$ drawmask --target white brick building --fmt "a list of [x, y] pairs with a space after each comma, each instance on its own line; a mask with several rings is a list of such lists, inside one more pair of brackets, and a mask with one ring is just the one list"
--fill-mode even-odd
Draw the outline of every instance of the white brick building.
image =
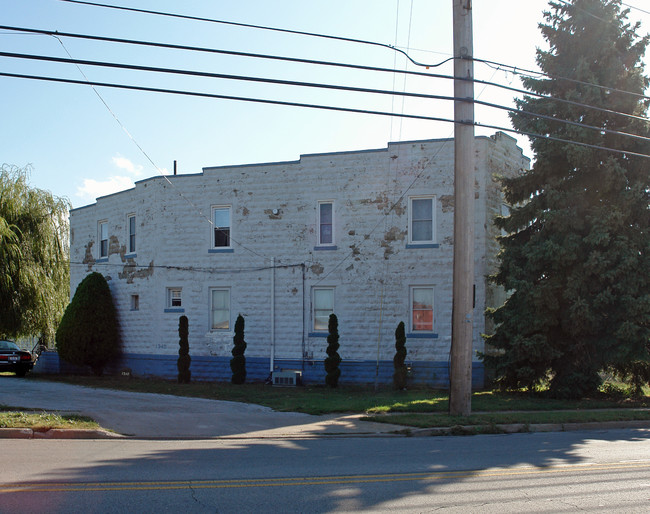
[[[272, 369], [300, 369], [305, 382], [323, 383], [327, 317], [332, 312], [338, 315], [342, 363], [341, 383], [374, 381], [378, 369], [380, 383], [391, 381], [395, 329], [400, 320], [407, 324], [407, 362], [412, 366], [414, 382], [446, 386], [451, 335], [453, 227], [453, 140], [390, 143], [386, 149], [301, 156], [300, 161], [205, 168], [201, 174], [155, 177], [138, 182], [133, 189], [97, 199], [97, 203], [71, 211], [71, 292], [89, 272], [98, 271], [107, 276], [118, 311], [123, 337], [123, 363], [136, 374], [175, 377], [178, 352], [178, 317], [185, 314], [189, 319], [193, 379], [229, 380], [234, 321], [241, 312], [246, 322], [248, 380], [264, 380]], [[474, 349], [482, 351], [486, 301], [494, 296], [484, 278], [492, 269], [497, 249], [492, 218], [501, 211], [502, 198], [495, 175], [513, 175], [530, 164], [512, 138], [501, 133], [476, 139], [476, 221]], [[483, 385], [482, 363], [475, 362], [474, 385]]]

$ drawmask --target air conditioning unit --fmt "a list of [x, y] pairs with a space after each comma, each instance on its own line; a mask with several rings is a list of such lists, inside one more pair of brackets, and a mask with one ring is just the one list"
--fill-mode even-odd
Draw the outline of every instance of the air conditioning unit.
[[294, 387], [297, 385], [301, 384], [301, 371], [297, 371], [293, 370], [288, 371], [282, 370], [284, 371], [273, 371], [272, 376], [272, 385], [277, 386]]

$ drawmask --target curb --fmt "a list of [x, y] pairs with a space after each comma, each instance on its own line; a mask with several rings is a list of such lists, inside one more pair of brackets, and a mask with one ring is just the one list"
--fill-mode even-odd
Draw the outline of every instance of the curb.
[[629, 421], [591, 422], [574, 423], [536, 424], [523, 424], [523, 423], [503, 425], [499, 424], [493, 425], [458, 425], [451, 427], [438, 427], [412, 430], [403, 434], [406, 436], [415, 437], [461, 435], [498, 434], [528, 433], [543, 432], [560, 432], [586, 430], [600, 430], [636, 428], [650, 428], [650, 421], [646, 420], [631, 420]]
[[125, 436], [104, 430], [63, 429], [35, 430], [28, 428], [0, 428], [0, 439], [14, 438], [25, 439], [114, 439], [123, 438]]

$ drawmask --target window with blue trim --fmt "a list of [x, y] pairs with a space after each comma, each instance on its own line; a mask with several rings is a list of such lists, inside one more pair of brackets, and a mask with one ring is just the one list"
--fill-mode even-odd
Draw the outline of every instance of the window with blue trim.
[[214, 225], [213, 232], [213, 248], [218, 249], [222, 249], [231, 248], [231, 206], [216, 206], [212, 208], [212, 220]]
[[315, 287], [312, 291], [312, 309], [313, 331], [316, 332], [327, 332], [329, 319], [330, 315], [334, 313], [334, 287]]
[[135, 214], [128, 215], [128, 253], [136, 253], [136, 218]]
[[409, 198], [409, 232], [408, 243], [413, 245], [426, 244], [434, 244], [436, 239], [435, 222], [435, 196], [430, 195], [428, 196], [415, 196]]
[[334, 204], [330, 201], [322, 201], [318, 203], [318, 245], [323, 246], [334, 246]]
[[108, 221], [100, 221], [98, 224], [99, 246], [99, 258], [108, 258]]
[[431, 286], [412, 286], [410, 289], [410, 308], [411, 330], [414, 333], [433, 333], [434, 327], [434, 288]]
[[175, 311], [178, 309], [182, 309], [182, 288], [178, 287], [171, 287], [167, 289], [167, 305], [166, 303], [167, 309]]

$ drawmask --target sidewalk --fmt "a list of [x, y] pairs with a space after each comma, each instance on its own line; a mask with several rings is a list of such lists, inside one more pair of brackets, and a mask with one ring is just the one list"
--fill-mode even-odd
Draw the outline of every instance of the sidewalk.
[[155, 394], [99, 389], [32, 379], [18, 379], [11, 376], [0, 377], [0, 404], [25, 409], [41, 409], [89, 416], [103, 427], [122, 435], [144, 438], [203, 438], [226, 437], [314, 437], [328, 435], [385, 435], [402, 430], [404, 426], [359, 421], [359, 415], [337, 415], [315, 416], [301, 413], [277, 412], [267, 407], [252, 404]]

